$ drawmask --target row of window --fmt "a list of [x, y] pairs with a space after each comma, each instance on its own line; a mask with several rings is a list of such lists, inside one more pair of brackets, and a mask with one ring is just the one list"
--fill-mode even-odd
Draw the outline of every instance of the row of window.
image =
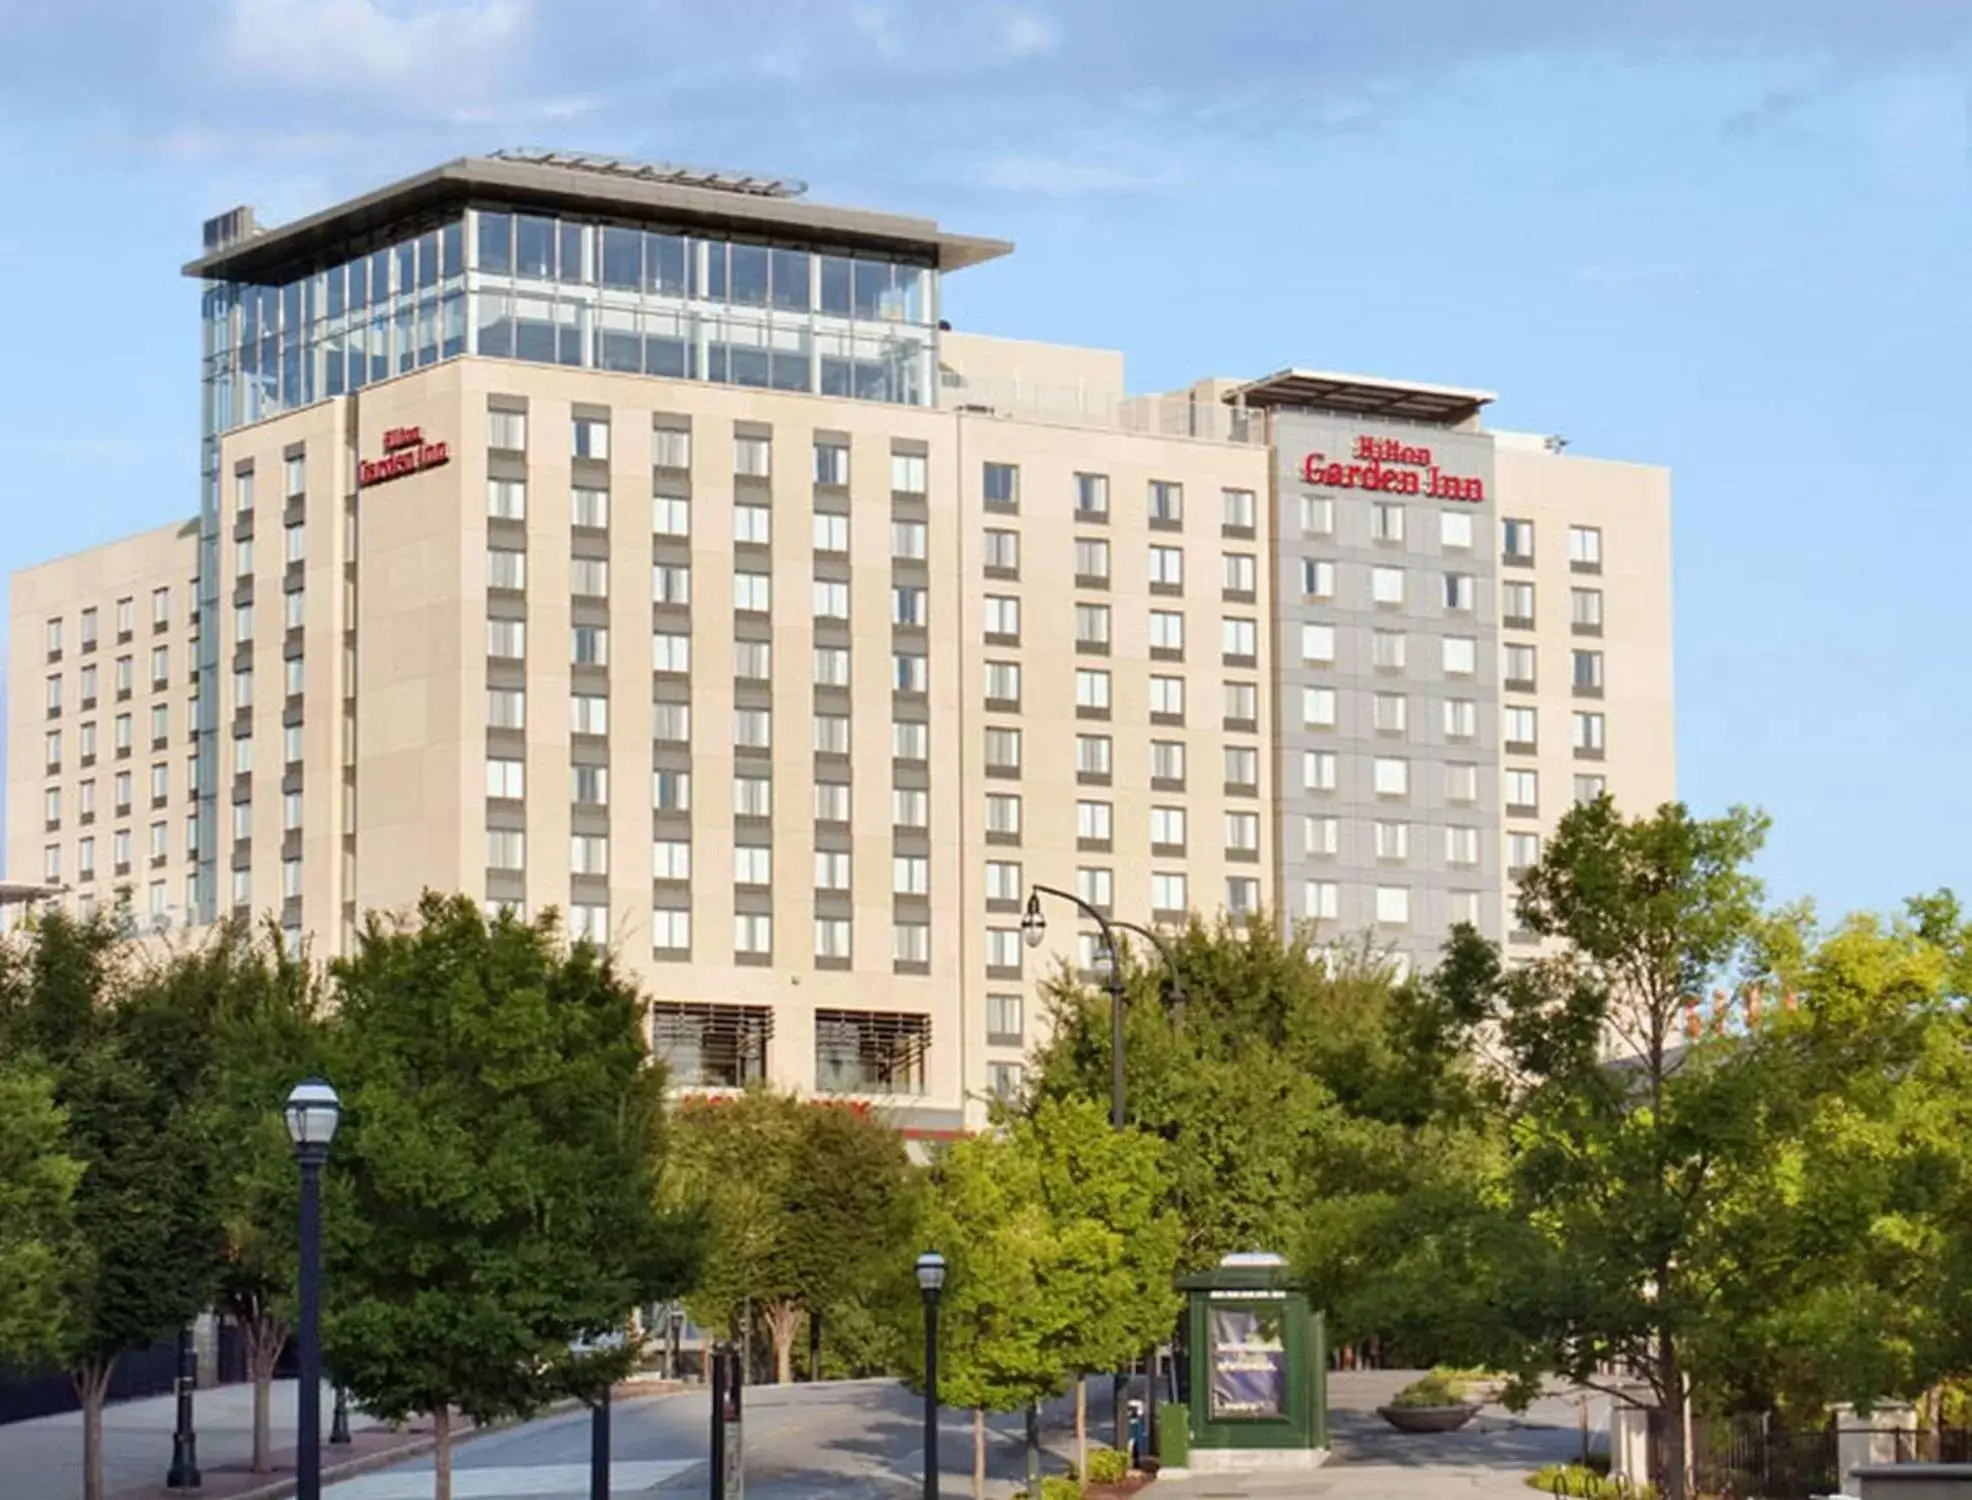
[[[93, 662], [81, 666], [75, 675], [79, 711], [86, 712], [97, 706], [100, 690], [100, 668]], [[164, 690], [170, 686], [170, 647], [160, 644], [150, 650], [150, 691]], [[135, 661], [131, 655], [115, 658], [113, 669], [113, 690], [119, 700], [131, 697], [135, 687]], [[63, 672], [48, 674], [45, 682], [44, 705], [49, 717], [59, 716], [65, 706], [65, 680]]]
[[[95, 651], [99, 642], [99, 608], [91, 606], [79, 611], [78, 647], [81, 652]], [[136, 622], [136, 600], [133, 595], [115, 600], [114, 609], [115, 631], [119, 641], [127, 640], [134, 634]], [[151, 591], [151, 621], [154, 629], [168, 627], [170, 620], [170, 588], [162, 585]], [[64, 651], [66, 622], [64, 616], [52, 616], [45, 621], [45, 648], [51, 658]]]
[[[1412, 599], [1410, 577], [1413, 570], [1394, 565], [1371, 565], [1366, 569], [1369, 602], [1379, 609], [1402, 609], [1424, 601]], [[1510, 628], [1533, 629], [1536, 618], [1536, 594], [1534, 582], [1507, 579], [1500, 584], [1502, 623]], [[1447, 572], [1439, 575], [1438, 603], [1447, 614], [1472, 614], [1478, 607], [1478, 577], [1473, 574]], [[1301, 590], [1305, 599], [1316, 602], [1335, 602], [1338, 597], [1338, 564], [1329, 559], [1303, 558]], [[1598, 632], [1604, 627], [1603, 593], [1600, 589], [1576, 587], [1570, 589], [1570, 624], [1574, 630]]]
[[[1424, 726], [1413, 724], [1409, 697], [1403, 693], [1375, 692], [1370, 694], [1369, 728], [1379, 736], [1406, 737]], [[1328, 731], [1342, 728], [1339, 709], [1342, 697], [1335, 688], [1312, 686], [1301, 689], [1301, 728]], [[1440, 700], [1440, 732], [1446, 742], [1465, 742], [1477, 739], [1479, 707], [1477, 700], [1455, 698]], [[1510, 704], [1503, 708], [1503, 737], [1509, 747], [1532, 747], [1538, 743], [1538, 710], [1532, 706]], [[1602, 713], [1576, 711], [1571, 717], [1571, 738], [1575, 749], [1600, 751], [1604, 747], [1605, 717]]]
[[[1378, 543], [1400, 543], [1407, 540], [1409, 506], [1395, 501], [1372, 501], [1369, 506], [1369, 534]], [[1471, 509], [1454, 507], [1437, 510], [1440, 549], [1469, 551], [1475, 546], [1476, 520]], [[1603, 555], [1601, 528], [1570, 524], [1567, 533], [1567, 555], [1572, 566], [1589, 571], [1600, 569]], [[1534, 521], [1505, 517], [1500, 521], [1502, 557], [1515, 563], [1531, 563], [1534, 559]], [[1303, 495], [1300, 506], [1300, 529], [1305, 536], [1332, 537], [1335, 533], [1335, 500], [1329, 495]]]
[[[1424, 790], [1415, 784], [1412, 761], [1402, 756], [1369, 756], [1370, 776], [1367, 790], [1380, 799], [1405, 799]], [[1301, 755], [1301, 789], [1315, 793], [1337, 793], [1341, 788], [1343, 757], [1333, 750], [1306, 750]], [[1479, 765], [1471, 762], [1446, 762], [1439, 765], [1443, 778], [1440, 795], [1447, 805], [1477, 805], [1480, 793]], [[1509, 768], [1505, 788], [1509, 809], [1532, 809], [1538, 806], [1537, 772]], [[1583, 715], [1589, 723], [1577, 727], [1577, 750], [1600, 749], [1603, 730], [1600, 715]], [[1602, 793], [1606, 783], [1602, 775], [1578, 775], [1575, 782], [1577, 800], [1587, 801]], [[1583, 743], [1593, 736], [1594, 745]]]
[[[1372, 889], [1372, 917], [1377, 926], [1404, 927], [1413, 921], [1413, 892], [1410, 887], [1397, 884], [1377, 884]], [[1316, 922], [1341, 920], [1341, 885], [1336, 881], [1312, 879], [1302, 883], [1301, 915]], [[1480, 925], [1482, 896], [1478, 891], [1454, 890], [1446, 893], [1446, 920], [1449, 925], [1465, 924]]]

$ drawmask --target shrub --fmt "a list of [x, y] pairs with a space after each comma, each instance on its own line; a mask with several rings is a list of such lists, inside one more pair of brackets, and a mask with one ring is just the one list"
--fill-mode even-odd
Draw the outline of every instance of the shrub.
[[1087, 1478], [1090, 1483], [1113, 1483], [1122, 1481], [1128, 1475], [1128, 1459], [1124, 1453], [1110, 1448], [1092, 1448], [1088, 1455]]
[[1528, 1487], [1544, 1494], [1579, 1498], [1583, 1500], [1656, 1500], [1659, 1493], [1655, 1485], [1633, 1486], [1626, 1481], [1611, 1478], [1590, 1468], [1572, 1464], [1550, 1464], [1528, 1476], [1525, 1482]]
[[[1042, 1478], [1039, 1500], [1082, 1500], [1082, 1487], [1079, 1481], [1071, 1477], [1055, 1475]], [[1012, 1500], [1029, 1500], [1028, 1492], [1024, 1489], [1015, 1492]]]
[[1463, 1404], [1466, 1400], [1467, 1378], [1459, 1372], [1442, 1369], [1435, 1369], [1401, 1389], [1389, 1404], [1399, 1408], [1422, 1407], [1443, 1407]]

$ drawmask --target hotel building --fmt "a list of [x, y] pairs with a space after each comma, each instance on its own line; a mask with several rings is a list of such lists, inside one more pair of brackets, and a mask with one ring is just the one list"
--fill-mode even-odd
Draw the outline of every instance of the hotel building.
[[614, 944], [654, 998], [656, 1039], [683, 1085], [772, 1081], [806, 1091], [881, 1097], [915, 1130], [954, 1129], [1016, 1079], [1039, 1026], [1035, 984], [1061, 957], [1092, 966], [1094, 935], [1059, 912], [1040, 951], [1023, 948], [1019, 915], [1032, 883], [1056, 884], [1133, 921], [1268, 910], [1417, 961], [1460, 919], [1510, 941], [1511, 875], [1573, 799], [1606, 788], [1634, 809], [1673, 795], [1668, 475], [1661, 469], [1561, 455], [1559, 442], [1485, 428], [1486, 392], [1299, 370], [1131, 397], [1119, 354], [954, 332], [940, 320], [941, 278], [1011, 250], [919, 219], [811, 205], [796, 184], [530, 151], [455, 161], [278, 229], [239, 208], [210, 222], [190, 274], [204, 285], [199, 514], [13, 578], [7, 872], [81, 906], [124, 901], [139, 928], [195, 927], [232, 912], [274, 913], [293, 941], [339, 951], [366, 911], [404, 909], [427, 887], [562, 914], [572, 931]]

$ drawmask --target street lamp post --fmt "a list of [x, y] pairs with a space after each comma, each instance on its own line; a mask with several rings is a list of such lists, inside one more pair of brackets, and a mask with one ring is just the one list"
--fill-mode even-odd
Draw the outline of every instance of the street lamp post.
[[923, 1294], [925, 1326], [925, 1355], [923, 1500], [938, 1500], [939, 1486], [938, 1422], [939, 1408], [937, 1359], [938, 1347], [938, 1302], [946, 1274], [946, 1261], [939, 1252], [929, 1251], [919, 1255], [916, 1264], [917, 1278]]
[[340, 1118], [340, 1100], [334, 1089], [320, 1078], [300, 1082], [289, 1095], [285, 1109], [287, 1125], [301, 1171], [299, 1243], [298, 1410], [296, 1500], [320, 1500], [321, 1384], [320, 1307], [321, 1277], [320, 1174]]
[[176, 1414], [172, 1457], [165, 1485], [173, 1489], [196, 1489], [202, 1486], [202, 1477], [197, 1463], [193, 1395], [196, 1385], [196, 1352], [193, 1329], [188, 1325], [179, 1330], [177, 1350], [178, 1368], [175, 1382]]

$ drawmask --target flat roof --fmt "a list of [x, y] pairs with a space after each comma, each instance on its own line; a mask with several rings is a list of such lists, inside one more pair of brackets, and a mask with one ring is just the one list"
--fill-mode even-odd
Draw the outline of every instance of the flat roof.
[[929, 219], [808, 203], [792, 197], [802, 186], [782, 179], [641, 165], [605, 158], [542, 151], [459, 158], [287, 224], [260, 230], [213, 249], [182, 267], [185, 276], [276, 285], [388, 243], [406, 222], [441, 216], [475, 203], [578, 212], [760, 238], [787, 238], [927, 258], [940, 270], [961, 269], [1009, 254], [1014, 246], [1003, 240], [947, 233]]
[[0, 881], [0, 906], [57, 897], [69, 889], [63, 885], [48, 885], [19, 883]]
[[1225, 399], [1259, 407], [1296, 407], [1370, 417], [1390, 417], [1443, 426], [1457, 426], [1474, 417], [1480, 408], [1496, 399], [1496, 392], [1335, 372], [1290, 368], [1232, 387]]

